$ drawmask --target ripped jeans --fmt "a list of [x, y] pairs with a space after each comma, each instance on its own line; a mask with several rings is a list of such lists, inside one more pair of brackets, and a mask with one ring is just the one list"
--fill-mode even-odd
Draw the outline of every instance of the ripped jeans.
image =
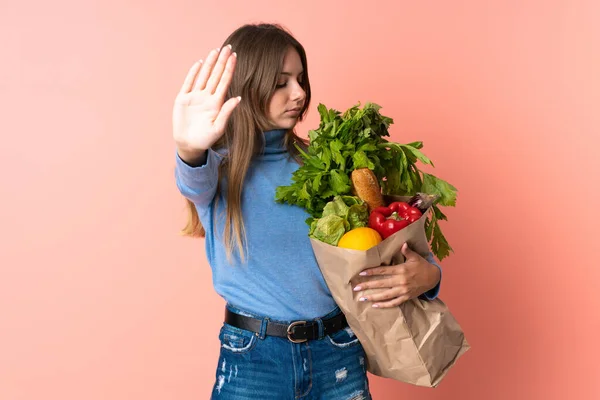
[[[221, 347], [215, 382], [211, 399], [234, 400], [248, 399], [283, 400], [371, 400], [366, 372], [365, 355], [362, 346], [349, 327], [322, 338], [300, 343], [294, 343], [285, 338], [265, 335], [263, 339], [253, 332], [240, 329], [224, 323], [219, 334]], [[261, 318], [228, 305], [229, 309], [234, 312]], [[321, 319], [333, 317], [341, 311], [337, 308]], [[274, 321], [284, 323], [290, 321]]]

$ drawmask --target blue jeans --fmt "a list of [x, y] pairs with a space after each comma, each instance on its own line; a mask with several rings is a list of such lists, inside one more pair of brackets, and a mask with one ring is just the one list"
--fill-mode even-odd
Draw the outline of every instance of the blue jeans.
[[[289, 400], [301, 399], [310, 400], [371, 400], [366, 372], [365, 355], [362, 346], [349, 327], [327, 336], [302, 343], [293, 343], [286, 338], [264, 335], [265, 323], [261, 334], [240, 329], [224, 323], [219, 335], [221, 347], [215, 382], [211, 399], [243, 399], [254, 400], [258, 399]], [[240, 310], [228, 304], [227, 307], [234, 312], [259, 318], [263, 317]], [[321, 319], [332, 317], [342, 312], [337, 308]], [[289, 325], [290, 321], [273, 321]]]

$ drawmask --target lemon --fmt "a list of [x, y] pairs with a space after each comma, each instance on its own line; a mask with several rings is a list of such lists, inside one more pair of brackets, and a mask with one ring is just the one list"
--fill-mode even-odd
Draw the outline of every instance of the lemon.
[[361, 228], [356, 228], [344, 234], [339, 241], [337, 246], [343, 248], [359, 250], [366, 250], [379, 244], [382, 240], [381, 235], [374, 229], [367, 227], [359, 227]]

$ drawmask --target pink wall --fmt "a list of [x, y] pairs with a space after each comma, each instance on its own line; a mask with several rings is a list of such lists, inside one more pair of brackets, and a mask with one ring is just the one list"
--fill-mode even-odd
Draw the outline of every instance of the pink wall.
[[181, 238], [176, 234], [184, 221], [184, 204], [174, 185], [170, 114], [172, 101], [189, 66], [241, 24], [250, 21], [278, 21], [290, 28], [307, 49], [314, 97], [309, 119], [301, 127], [301, 134], [318, 124], [317, 103], [343, 110], [358, 101], [374, 101], [384, 106], [382, 112], [394, 118], [393, 139], [400, 141], [424, 140], [426, 154], [436, 162], [435, 172], [460, 188], [458, 208], [447, 210], [451, 222], [443, 227], [456, 253], [445, 261], [442, 296], [462, 325], [473, 347], [435, 391], [371, 377], [375, 399], [600, 399], [598, 269], [594, 205], [598, 205], [600, 165], [597, 156], [600, 94], [600, 7], [596, 1], [416, 1], [342, 2], [122, 1], [86, 2], [64, 1], [0, 4], [0, 99], [2, 143], [0, 147], [1, 217], [0, 258], [0, 400], [207, 399], [214, 377], [223, 302], [213, 292], [201, 241]]

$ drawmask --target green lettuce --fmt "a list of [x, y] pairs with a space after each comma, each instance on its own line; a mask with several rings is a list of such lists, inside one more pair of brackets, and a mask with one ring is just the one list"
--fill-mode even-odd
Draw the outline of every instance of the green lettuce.
[[333, 200], [329, 202], [324, 206], [321, 218], [313, 218], [310, 223], [309, 237], [314, 238], [329, 244], [335, 246], [346, 232], [355, 228], [367, 226], [369, 217], [367, 204], [359, 198], [354, 196], [335, 196]]

